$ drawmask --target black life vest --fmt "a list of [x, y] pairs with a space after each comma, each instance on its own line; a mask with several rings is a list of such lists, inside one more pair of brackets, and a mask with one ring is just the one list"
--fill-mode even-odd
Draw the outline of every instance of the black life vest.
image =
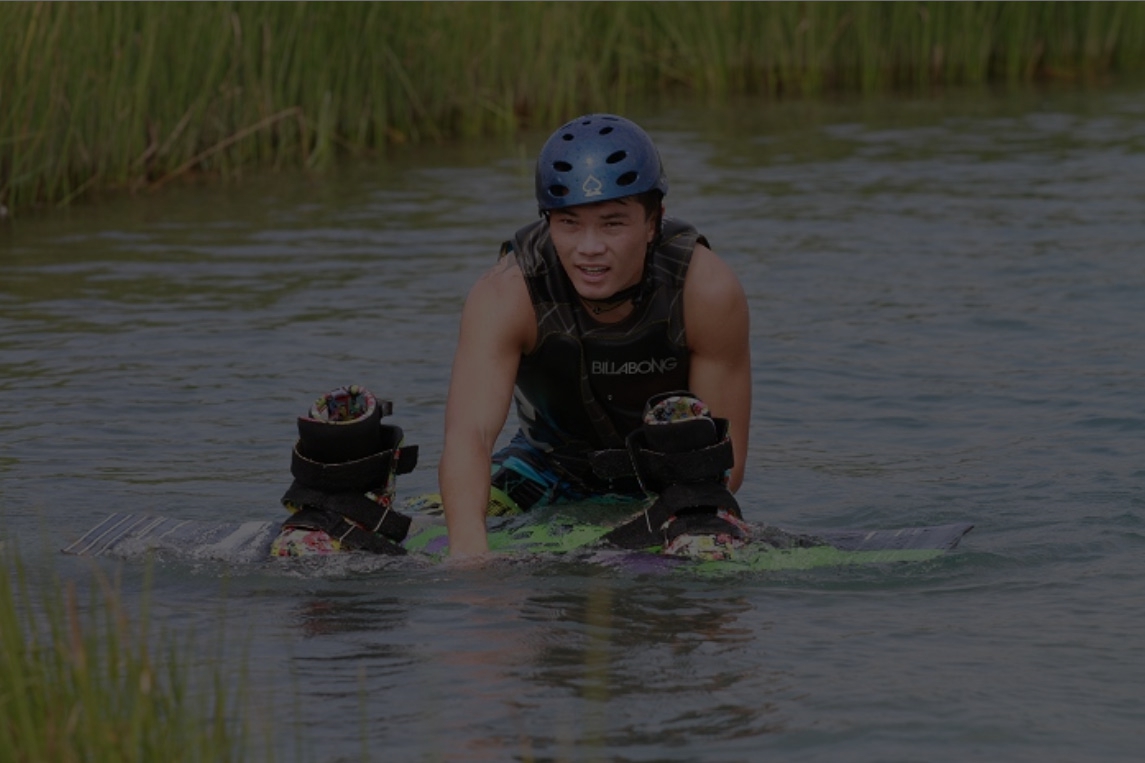
[[522, 270], [537, 319], [537, 344], [533, 351], [521, 358], [516, 379], [515, 401], [521, 429], [530, 442], [551, 454], [565, 468], [581, 478], [592, 475], [587, 460], [592, 451], [623, 447], [626, 436], [640, 426], [645, 402], [656, 393], [688, 388], [689, 358], [684, 322], [683, 287], [695, 243], [708, 243], [689, 223], [665, 218], [659, 243], [649, 255], [644, 293], [630, 316], [611, 325], [594, 320], [584, 307], [555, 252], [545, 219], [524, 227], [502, 246], [502, 256], [513, 251]]

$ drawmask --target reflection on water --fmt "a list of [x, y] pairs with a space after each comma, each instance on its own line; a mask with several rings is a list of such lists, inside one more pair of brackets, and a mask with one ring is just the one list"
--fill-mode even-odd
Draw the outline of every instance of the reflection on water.
[[[779, 103], [667, 104], [637, 115], [661, 142], [672, 185], [668, 212], [696, 223], [740, 274], [751, 301], [755, 410], [743, 504], [752, 519], [794, 528], [882, 527], [970, 520], [978, 526], [958, 553], [927, 564], [703, 579], [665, 578], [551, 562], [422, 570], [351, 561], [321, 569], [273, 564], [231, 568], [158, 561], [153, 617], [172, 628], [226, 633], [227, 660], [246, 668], [258, 723], [284, 760], [429, 759], [833, 760], [838, 759], [1133, 759], [1145, 661], [1133, 638], [1145, 626], [1138, 603], [1145, 534], [1142, 452], [1145, 418], [1142, 293], [1145, 289], [1145, 106], [1140, 91], [1112, 89]], [[248, 177], [241, 185], [189, 187], [6, 222], [0, 232], [0, 509], [33, 568], [85, 579], [89, 560], [57, 559], [52, 551], [112, 510], [224, 521], [281, 517], [295, 419], [321, 391], [356, 382], [395, 402], [394, 420], [421, 449], [421, 466], [398, 482], [403, 494], [434, 490], [446, 389], [459, 309], [470, 283], [493, 262], [500, 241], [534, 217], [530, 158], [546, 136], [533, 133], [513, 142], [403, 150], [385, 163], [346, 166], [329, 175]], [[121, 566], [131, 597], [143, 586], [142, 563]]]
[[603, 756], [617, 745], [637, 750], [681, 745], [691, 738], [736, 739], [779, 730], [776, 707], [760, 687], [761, 678], [784, 688], [786, 681], [775, 669], [761, 670], [742, 656], [767, 629], [747, 629], [737, 619], [753, 605], [732, 587], [713, 598], [711, 589], [646, 580], [641, 584], [611, 576], [558, 575], [513, 580], [504, 571], [483, 577], [488, 589], [448, 580], [427, 583], [438, 595], [426, 598], [426, 582], [421, 582], [410, 595], [425, 598], [407, 612], [392, 598], [325, 590], [298, 608], [297, 620], [309, 641], [295, 645], [289, 670], [304, 707], [324, 707], [318, 718], [307, 717], [310, 738], [318, 745], [337, 743], [335, 730], [319, 720], [333, 714], [361, 721], [336, 727], [341, 734], [351, 727], [365, 746], [411, 757], [428, 748], [447, 758], [502, 760], [514, 755]]
[[[574, 745], [602, 752], [613, 745], [638, 748], [676, 747], [692, 741], [752, 736], [773, 731], [775, 707], [757, 687], [769, 677], [749, 668], [740, 655], [751, 646], [757, 634], [737, 623], [737, 615], [751, 609], [751, 603], [734, 592], [713, 598], [712, 590], [686, 591], [659, 581], [645, 588], [620, 587], [608, 580], [597, 580], [589, 590], [533, 597], [526, 608], [527, 618], [544, 623], [543, 647], [523, 672], [522, 680], [534, 683], [541, 696], [575, 697], [585, 704], [582, 732]], [[537, 750], [560, 750], [563, 739], [535, 733], [531, 739]]]

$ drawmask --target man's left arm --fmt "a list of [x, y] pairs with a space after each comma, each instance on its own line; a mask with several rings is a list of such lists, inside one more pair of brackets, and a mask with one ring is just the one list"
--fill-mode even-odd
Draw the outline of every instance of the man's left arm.
[[707, 247], [697, 243], [685, 280], [684, 309], [688, 345], [691, 352], [689, 383], [690, 389], [709, 406], [713, 416], [728, 419], [735, 460], [728, 487], [735, 492], [743, 482], [750, 424], [752, 387], [750, 348], [750, 317], [744, 290], [732, 269]]

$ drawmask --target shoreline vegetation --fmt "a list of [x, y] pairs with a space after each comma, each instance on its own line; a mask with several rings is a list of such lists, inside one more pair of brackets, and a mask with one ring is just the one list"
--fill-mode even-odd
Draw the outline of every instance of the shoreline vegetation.
[[0, 751], [1, 759], [20, 761], [115, 761], [122, 763], [157, 761], [225, 761], [242, 759], [246, 720], [237, 695], [244, 690], [241, 676], [226, 676], [217, 663], [193, 673], [192, 644], [177, 641], [171, 633], [152, 633], [145, 610], [132, 624], [113, 585], [98, 575], [87, 606], [80, 605], [74, 584], [52, 583], [31, 585], [21, 564], [0, 551]]
[[1061, 81], [1099, 84], [1121, 74], [1137, 75], [1145, 62], [1145, 4], [1130, 2], [860, 2], [298, 3], [0, 2], [0, 27], [6, 30], [0, 52], [0, 214], [63, 205], [101, 191], [151, 192], [192, 173], [235, 178], [245, 167], [319, 170], [340, 156], [376, 156], [399, 144], [440, 142], [551, 125], [589, 110], [621, 110], [638, 100], [682, 92], [713, 99], [735, 94], [764, 100], [840, 93], [923, 92], [940, 87]]

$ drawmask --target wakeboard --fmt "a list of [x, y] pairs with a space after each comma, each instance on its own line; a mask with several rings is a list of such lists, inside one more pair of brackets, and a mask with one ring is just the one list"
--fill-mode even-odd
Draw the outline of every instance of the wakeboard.
[[[488, 539], [492, 553], [539, 556], [574, 555], [578, 560], [642, 571], [659, 571], [700, 564], [709, 570], [780, 570], [852, 565], [927, 561], [954, 549], [974, 525], [963, 523], [875, 530], [853, 529], [816, 530], [796, 533], [768, 526], [754, 526], [753, 540], [724, 559], [703, 559], [610, 549], [598, 542], [612, 527], [574, 521], [566, 514], [542, 518], [528, 515], [490, 520]], [[222, 522], [180, 519], [136, 513], [113, 513], [63, 548], [62, 553], [83, 556], [138, 557], [157, 552], [178, 558], [243, 563], [269, 560], [271, 544], [281, 528], [281, 521]], [[394, 559], [436, 563], [448, 555], [447, 529], [440, 515], [415, 515], [403, 545], [408, 555]]]

